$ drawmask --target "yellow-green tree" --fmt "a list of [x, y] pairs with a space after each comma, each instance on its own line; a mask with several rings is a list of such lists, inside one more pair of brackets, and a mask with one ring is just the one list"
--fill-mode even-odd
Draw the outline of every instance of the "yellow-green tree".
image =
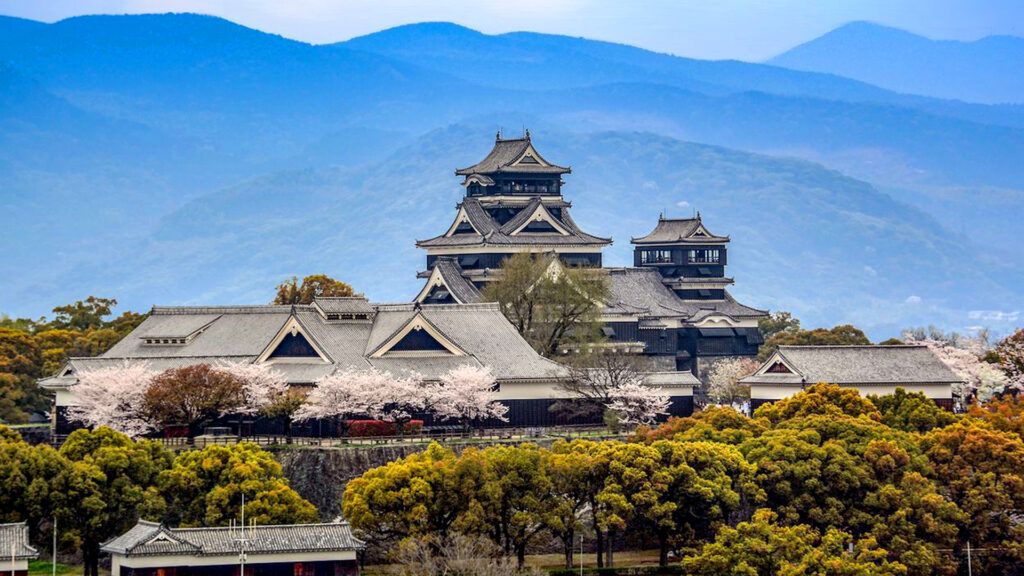
[[857, 417], [863, 415], [875, 421], [881, 420], [881, 414], [871, 401], [860, 396], [857, 390], [849, 388], [843, 388], [835, 384], [819, 383], [811, 386], [802, 392], [775, 402], [761, 406], [754, 413], [754, 418], [764, 418], [774, 425], [782, 421], [799, 417], [813, 415]]
[[954, 422], [956, 418], [952, 413], [939, 407], [935, 402], [919, 392], [910, 393], [901, 388], [897, 388], [893, 394], [884, 396], [872, 395], [868, 397], [881, 413], [881, 422], [890, 427], [909, 432], [926, 432], [932, 429], [944, 427]]
[[863, 331], [851, 325], [839, 325], [832, 328], [818, 328], [811, 330], [800, 329], [798, 323], [795, 328], [790, 326], [769, 336], [759, 350], [758, 359], [764, 361], [780, 346], [785, 345], [867, 345], [871, 343]]
[[901, 564], [888, 561], [886, 551], [881, 549], [870, 539], [856, 541], [853, 553], [848, 552], [847, 545], [854, 542], [849, 533], [831, 529], [823, 536], [817, 531], [806, 525], [787, 526], [779, 523], [777, 515], [767, 508], [756, 511], [751, 521], [738, 524], [735, 528], [725, 527], [720, 529], [714, 541], [704, 545], [698, 554], [685, 558], [683, 564], [686, 573], [695, 576], [743, 575], [750, 576], [892, 576], [908, 574], [907, 568]]
[[[481, 526], [476, 522], [482, 514], [477, 499], [483, 483], [483, 460], [478, 450], [468, 448], [459, 458], [450, 450], [432, 442], [426, 450], [370, 470], [347, 484], [342, 501], [343, 514], [353, 527], [379, 543], [388, 544], [410, 537], [432, 536], [443, 542], [456, 529], [472, 532]], [[472, 507], [475, 518], [463, 518]]]
[[141, 515], [160, 509], [156, 486], [157, 477], [172, 461], [172, 455], [159, 444], [151, 441], [136, 442], [124, 435], [102, 426], [94, 431], [77, 430], [68, 437], [60, 449], [60, 454], [71, 462], [71, 467], [55, 480], [51, 495], [55, 505], [55, 514], [63, 529], [73, 531], [79, 542], [85, 565], [85, 576], [96, 576], [98, 572], [99, 548], [102, 542], [119, 534], [131, 527]]
[[0, 523], [27, 521], [32, 539], [39, 536], [41, 525], [51, 519], [54, 507], [52, 490], [55, 479], [67, 470], [68, 462], [51, 447], [46, 445], [33, 446], [23, 441], [18, 433], [0, 425]]
[[765, 421], [752, 419], [727, 406], [709, 406], [690, 416], [681, 418], [672, 417], [666, 422], [652, 429], [641, 427], [635, 432], [635, 440], [650, 443], [658, 440], [705, 441], [735, 445], [739, 445], [750, 439], [761, 435], [767, 428]]
[[322, 274], [305, 276], [300, 282], [295, 276], [277, 286], [275, 298], [271, 303], [284, 305], [293, 304], [310, 304], [317, 297], [345, 297], [354, 295], [354, 290], [349, 284]]
[[[606, 507], [600, 498], [608, 475], [609, 455], [620, 443], [616, 441], [595, 441], [578, 439], [571, 442], [556, 441], [550, 451], [555, 454], [563, 454], [568, 457], [564, 462], [575, 461], [583, 472], [579, 477], [581, 484], [575, 488], [579, 491], [570, 495], [567, 487], [559, 488], [557, 484], [568, 477], [557, 470], [551, 472], [557, 498], [570, 498], [580, 497], [584, 499], [592, 529], [595, 535], [596, 558], [598, 567], [604, 567], [604, 557], [606, 541], [606, 525], [604, 521]], [[564, 529], [568, 522], [563, 520], [556, 523], [559, 529]], [[563, 533], [563, 545], [566, 544]], [[564, 508], [559, 509], [564, 513]]]
[[514, 553], [519, 567], [524, 566], [526, 550], [533, 539], [544, 530], [546, 517], [557, 503], [554, 497], [552, 483], [546, 468], [542, 450], [534, 444], [524, 444], [517, 446], [498, 446], [487, 448], [482, 452], [485, 469], [485, 479], [479, 501], [482, 507], [483, 519], [486, 532], [507, 554]]
[[163, 471], [159, 477], [159, 491], [166, 503], [165, 521], [173, 525], [196, 526], [223, 526], [241, 517], [242, 496], [245, 495], [245, 519], [262, 525], [313, 522], [319, 518], [316, 508], [291, 488], [283, 475], [281, 466], [270, 453], [251, 443], [239, 443], [231, 446], [209, 446], [201, 450], [191, 450], [178, 455], [171, 467]]

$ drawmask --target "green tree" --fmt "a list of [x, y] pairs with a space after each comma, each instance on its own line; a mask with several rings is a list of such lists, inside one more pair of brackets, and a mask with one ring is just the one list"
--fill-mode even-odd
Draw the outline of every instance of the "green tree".
[[857, 542], [853, 553], [846, 552], [846, 545], [854, 541], [848, 533], [830, 529], [824, 536], [807, 525], [786, 526], [779, 523], [777, 515], [769, 509], [757, 510], [751, 521], [738, 524], [735, 528], [722, 527], [713, 542], [704, 545], [698, 554], [684, 559], [683, 566], [686, 573], [695, 576], [741, 575], [746, 576], [874, 576], [907, 574], [907, 568], [901, 564], [887, 561], [887, 551], [881, 550], [870, 538]]
[[[471, 533], [481, 527], [477, 521], [482, 513], [477, 502], [483, 481], [483, 462], [478, 450], [468, 449], [458, 458], [451, 450], [432, 442], [426, 450], [369, 470], [347, 484], [342, 501], [342, 511], [354, 528], [368, 535], [377, 542], [392, 544], [405, 538], [433, 536], [444, 542], [457, 527]], [[471, 507], [475, 507], [477, 518], [469, 519], [463, 518]], [[459, 526], [460, 521], [467, 521], [467, 525]]]
[[560, 265], [547, 256], [520, 253], [503, 260], [500, 279], [490, 283], [484, 289], [484, 299], [498, 303], [507, 318], [536, 350], [547, 357], [559, 354], [565, 350], [581, 348], [597, 339], [600, 308], [608, 295], [608, 282], [606, 276], [598, 270], [583, 268], [571, 268]]
[[[582, 497], [588, 510], [592, 529], [595, 535], [597, 567], [604, 567], [604, 557], [606, 541], [605, 504], [600, 498], [608, 475], [609, 455], [621, 443], [613, 441], [596, 442], [589, 440], [573, 440], [572, 442], [556, 441], [553, 445], [551, 451], [556, 454], [565, 454], [569, 457], [565, 462], [573, 462], [579, 465], [581, 485], [576, 487], [579, 492], [574, 495], [567, 495], [568, 489], [557, 487], [569, 473], [564, 474], [557, 469], [551, 473], [556, 492], [556, 497], [565, 498]], [[563, 530], [568, 522], [558, 520], [558, 524]]]
[[971, 417], [984, 422], [998, 430], [1014, 433], [1024, 439], [1024, 397], [1007, 395], [1001, 398], [994, 398], [983, 404], [972, 404], [968, 413]]
[[322, 274], [305, 276], [300, 282], [295, 276], [277, 286], [276, 295], [272, 303], [281, 305], [300, 304], [311, 304], [316, 297], [346, 297], [355, 295], [353, 289], [349, 284]]
[[104, 318], [111, 315], [113, 307], [117, 305], [117, 300], [93, 296], [88, 296], [84, 301], [80, 300], [68, 305], [55, 307], [53, 311], [55, 315], [54, 319], [50, 324], [53, 328], [70, 329], [81, 331], [103, 327], [105, 323]]
[[858, 417], [862, 415], [872, 420], [879, 421], [882, 415], [871, 401], [862, 397], [856, 389], [845, 388], [832, 384], [820, 383], [810, 386], [805, 390], [787, 398], [759, 407], [754, 414], [754, 418], [763, 418], [775, 425], [785, 420], [811, 415], [842, 416]]
[[874, 404], [880, 413], [882, 423], [893, 428], [909, 432], [926, 432], [935, 428], [941, 428], [953, 423], [957, 419], [952, 413], [939, 407], [935, 402], [919, 392], [909, 393], [902, 388], [897, 388], [893, 394], [881, 396], [875, 395], [868, 396], [869, 400]]
[[142, 410], [148, 420], [165, 427], [173, 425], [187, 426], [189, 438], [193, 438], [220, 415], [236, 409], [244, 403], [244, 383], [238, 378], [223, 370], [218, 370], [205, 363], [167, 370], [156, 376], [145, 394]]
[[575, 536], [583, 527], [583, 513], [592, 499], [595, 492], [591, 483], [594, 479], [596, 467], [601, 465], [601, 461], [588, 451], [565, 449], [564, 444], [543, 453], [544, 465], [551, 484], [553, 501], [545, 515], [545, 525], [562, 543], [566, 569], [573, 567]]
[[54, 481], [52, 492], [57, 517], [63, 529], [73, 531], [80, 544], [86, 576], [98, 576], [99, 547], [101, 543], [127, 530], [143, 515], [151, 515], [161, 508], [156, 487], [157, 476], [171, 464], [172, 455], [158, 443], [150, 441], [134, 442], [126, 436], [103, 426], [93, 431], [77, 430], [68, 437], [58, 452], [73, 464]]
[[166, 502], [165, 520], [172, 524], [191, 526], [222, 526], [241, 516], [242, 495], [245, 495], [246, 521], [254, 521], [257, 525], [315, 522], [319, 518], [316, 508], [289, 487], [281, 466], [270, 453], [251, 443], [239, 443], [231, 446], [209, 446], [203, 449], [184, 452], [177, 457], [172, 466], [161, 473], [158, 482], [160, 492]]
[[748, 418], [729, 406], [709, 406], [688, 417], [673, 418], [653, 429], [639, 427], [635, 434], [635, 439], [642, 442], [651, 443], [657, 440], [697, 441], [705, 441], [736, 445], [740, 444], [763, 433], [767, 428], [765, 421]]
[[546, 469], [542, 450], [533, 444], [523, 444], [518, 446], [497, 446], [488, 448], [482, 452], [485, 468], [485, 479], [480, 499], [484, 522], [488, 534], [507, 554], [514, 553], [519, 567], [524, 567], [527, 546], [545, 527], [545, 520], [555, 503], [552, 483]]
[[759, 349], [758, 359], [764, 362], [779, 346], [786, 345], [867, 345], [871, 343], [863, 331], [851, 325], [839, 325], [830, 329], [824, 328], [818, 328], [811, 330], [795, 329], [778, 332], [765, 340], [764, 344]]
[[19, 434], [0, 425], [0, 523], [27, 521], [32, 539], [39, 537], [41, 525], [52, 518], [54, 509], [52, 487], [56, 478], [64, 473], [69, 463], [48, 445], [32, 446], [22, 440]]
[[[674, 478], [669, 470], [662, 470], [661, 453], [655, 447], [634, 443], [612, 443], [607, 451], [608, 471], [601, 493], [597, 498], [602, 505], [600, 513], [602, 527], [607, 530], [610, 543], [616, 534], [625, 530], [629, 524], [634, 523], [649, 528], [670, 525], [675, 508], [674, 504], [664, 502], [664, 496]], [[614, 565], [611, 545], [607, 557], [609, 567]]]
[[758, 320], [758, 327], [764, 339], [766, 340], [780, 333], [787, 332], [796, 332], [800, 330], [800, 320], [794, 317], [790, 312], [782, 311], [775, 311]]
[[49, 401], [35, 383], [36, 379], [41, 376], [42, 354], [34, 337], [29, 333], [7, 328], [0, 328], [0, 421], [15, 423], [27, 422], [29, 412], [45, 410], [49, 407]]

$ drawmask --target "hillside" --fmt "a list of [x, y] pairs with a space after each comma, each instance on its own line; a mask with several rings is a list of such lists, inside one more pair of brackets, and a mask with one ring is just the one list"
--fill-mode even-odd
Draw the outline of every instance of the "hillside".
[[1009, 36], [992, 36], [969, 42], [930, 39], [901, 30], [866, 22], [853, 22], [772, 58], [769, 63], [797, 70], [830, 73], [858, 80], [899, 92], [985, 103], [1024, 103], [1024, 38]]
[[[777, 159], [635, 132], [608, 132], [584, 135], [541, 129], [536, 139], [548, 158], [574, 160], [566, 191], [582, 228], [616, 239], [605, 260], [611, 265], [625, 265], [630, 259], [629, 237], [649, 231], [660, 212], [684, 216], [699, 208], [713, 231], [732, 235], [730, 271], [738, 280], [734, 293], [756, 306], [792, 310], [809, 323], [855, 322], [878, 336], [894, 334], [901, 326], [938, 321], [963, 322], [971, 310], [988, 309], [1015, 297], [1020, 271], [1005, 270], [989, 260], [970, 257], [971, 243], [944, 230], [927, 216], [900, 204], [866, 184], [803, 161]], [[435, 235], [449, 225], [461, 192], [451, 168], [486, 153], [491, 136], [482, 124], [436, 130], [378, 164], [359, 169], [323, 169], [282, 172], [198, 198], [164, 219], [155, 233], [138, 244], [140, 249], [114, 263], [96, 262], [127, 303], [261, 302], [271, 298], [273, 284], [290, 275], [321, 271], [343, 278], [376, 300], [409, 300], [420, 286], [414, 274], [423, 267], [424, 254], [414, 248], [414, 240]]]

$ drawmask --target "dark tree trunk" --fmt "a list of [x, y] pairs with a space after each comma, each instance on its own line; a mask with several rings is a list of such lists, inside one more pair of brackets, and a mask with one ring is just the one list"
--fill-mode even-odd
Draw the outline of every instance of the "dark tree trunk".
[[291, 416], [286, 415], [284, 418], [284, 430], [286, 438], [286, 444], [292, 444], [292, 420]]
[[614, 543], [614, 538], [615, 530], [609, 530], [607, 536], [607, 544], [606, 563], [607, 567], [614, 567], [613, 550]]
[[659, 545], [659, 566], [664, 567], [668, 565], [668, 551], [669, 553], [668, 539], [667, 535], [662, 533], [658, 535]]
[[517, 568], [521, 570], [525, 567], [526, 543], [516, 545], [515, 549], [517, 562]]
[[573, 555], [574, 550], [573, 546], [574, 540], [574, 533], [570, 531], [563, 540], [565, 560], [565, 568], [570, 570], [573, 566]]
[[605, 544], [604, 534], [599, 524], [595, 510], [596, 510], [596, 506], [594, 502], [591, 502], [592, 523], [595, 534], [596, 542], [596, 559], [597, 567], [600, 568], [604, 567], [604, 542]]
[[87, 541], [83, 543], [83, 572], [84, 576], [98, 576], [99, 548], [99, 544]]

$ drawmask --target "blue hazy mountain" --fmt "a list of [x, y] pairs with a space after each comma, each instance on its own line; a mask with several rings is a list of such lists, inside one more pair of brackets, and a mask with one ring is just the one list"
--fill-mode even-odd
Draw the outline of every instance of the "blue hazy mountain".
[[990, 36], [971, 42], [931, 39], [901, 30], [866, 22], [852, 22], [785, 52], [769, 61], [773, 64], [799, 70], [831, 73], [859, 80], [895, 91], [984, 103], [1024, 103], [1024, 38], [1011, 36]]
[[[591, 227], [620, 239], [613, 251], [623, 262], [628, 236], [645, 232], [657, 211], [694, 197], [710, 219], [719, 196], [763, 193], [758, 184], [790, 190], [760, 207], [770, 212], [766, 226], [786, 228], [778, 213], [822, 228], [796, 227], [786, 243], [752, 249], [779, 251], [767, 259], [775, 263], [796, 252], [808, 278], [848, 283], [843, 304], [810, 298], [805, 290], [791, 300], [769, 268], [750, 268], [742, 288], [754, 297], [765, 281], [762, 305], [800, 308], [823, 322], [856, 319], [854, 312], [915, 296], [932, 298], [952, 326], [962, 327], [967, 310], [992, 309], [1001, 301], [1021, 302], [1021, 287], [1003, 282], [1019, 272], [1024, 246], [1010, 240], [1024, 205], [1024, 117], [1019, 106], [990, 106], [903, 95], [837, 76], [757, 64], [692, 60], [584, 39], [525, 33], [492, 36], [444, 23], [406, 26], [339, 44], [316, 46], [253, 30], [211, 16], [177, 15], [79, 17], [51, 24], [0, 18], [0, 206], [17, 221], [0, 233], [18, 273], [0, 285], [0, 312], [37, 315], [53, 305], [92, 293], [115, 296], [136, 309], [157, 302], [262, 300], [281, 276], [318, 271], [349, 279], [376, 298], [403, 299], [412, 285], [380, 280], [405, 277], [422, 264], [411, 243], [444, 227], [460, 190], [450, 175], [452, 168], [478, 159], [496, 128], [533, 127], [542, 148], [575, 167], [572, 185], [596, 195], [576, 197], [578, 209], [596, 211]], [[837, 253], [858, 254], [875, 242], [871, 225], [880, 217], [893, 238], [904, 221], [907, 246], [934, 245], [923, 272], [909, 264], [884, 270], [894, 289], [841, 274], [821, 275], [838, 259], [819, 240], [834, 239]], [[737, 239], [760, 224], [754, 211], [738, 211], [746, 219], [723, 215], [723, 230]], [[940, 263], [976, 279], [980, 295], [938, 272]], [[866, 198], [884, 197], [884, 218], [853, 203]], [[684, 170], [685, 154], [729, 158]], [[646, 191], [646, 181], [684, 195], [676, 201]], [[949, 292], [942, 298], [918, 288], [920, 277]], [[968, 267], [945, 257], [962, 249], [975, 256]], [[857, 215], [848, 232], [828, 229], [845, 222], [835, 211]], [[913, 253], [894, 244], [885, 249], [907, 257]]]
[[[534, 138], [550, 160], [574, 159], [565, 192], [583, 229], [615, 238], [606, 255], [608, 265], [631, 263], [630, 238], [650, 230], [661, 213], [687, 217], [699, 208], [712, 231], [731, 235], [730, 273], [737, 278], [736, 293], [755, 306], [792, 310], [810, 324], [852, 322], [879, 336], [894, 334], [903, 326], [930, 322], [957, 325], [974, 310], [992, 310], [1018, 298], [1022, 271], [1002, 265], [997, 258], [975, 253], [968, 239], [949, 232], [923, 212], [899, 203], [871, 186], [809, 162], [740, 152], [639, 132], [569, 133], [539, 124]], [[356, 168], [324, 168], [282, 171], [205, 195], [167, 216], [134, 254], [113, 264], [96, 262], [96, 273], [119, 279], [120, 295], [131, 303], [145, 297], [168, 303], [266, 301], [280, 278], [319, 270], [337, 274], [376, 299], [406, 301], [421, 285], [414, 275], [424, 267], [424, 256], [413, 241], [434, 236], [449, 226], [462, 191], [451, 169], [459, 160], [480, 157], [491, 147], [490, 122], [455, 126], [431, 132], [378, 163]]]

